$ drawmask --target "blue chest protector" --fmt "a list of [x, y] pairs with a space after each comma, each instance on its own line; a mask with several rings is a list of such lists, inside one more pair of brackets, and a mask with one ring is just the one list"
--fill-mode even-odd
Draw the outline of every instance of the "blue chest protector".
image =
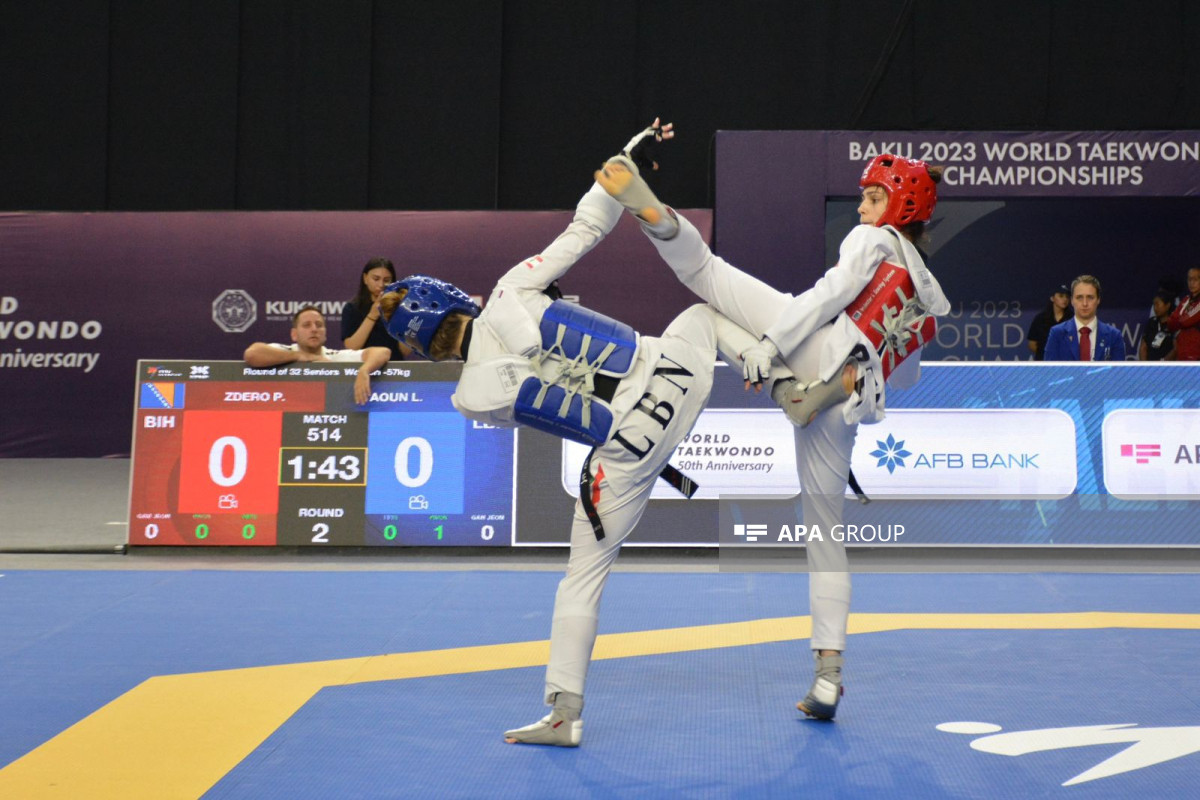
[[540, 322], [540, 350], [530, 361], [535, 374], [525, 379], [519, 388], [514, 410], [515, 421], [560, 437], [594, 446], [602, 445], [611, 435], [614, 419], [612, 408], [607, 401], [595, 395], [595, 379], [598, 374], [619, 379], [629, 374], [635, 362], [639, 345], [638, 334], [628, 325], [572, 303], [558, 299], [545, 310]]

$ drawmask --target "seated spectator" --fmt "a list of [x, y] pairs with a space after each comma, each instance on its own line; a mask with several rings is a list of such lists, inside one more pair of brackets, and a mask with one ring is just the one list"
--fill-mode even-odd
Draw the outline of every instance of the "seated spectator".
[[1175, 360], [1175, 351], [1174, 334], [1166, 327], [1174, 307], [1174, 297], [1167, 291], [1158, 291], [1153, 299], [1153, 315], [1147, 323], [1139, 348], [1139, 361], [1168, 361]]
[[255, 342], [245, 350], [244, 359], [250, 367], [263, 368], [272, 367], [295, 362], [362, 362], [355, 381], [354, 394], [356, 404], [365, 404], [370, 398], [370, 374], [384, 366], [389, 359], [390, 350], [380, 347], [373, 347], [360, 350], [332, 350], [324, 346], [327, 338], [325, 318], [320, 310], [313, 306], [307, 306], [296, 312], [292, 320], [291, 334], [292, 345], [259, 342]]
[[1167, 328], [1175, 334], [1176, 361], [1200, 361], [1200, 268], [1190, 268], [1187, 273], [1187, 286], [1188, 294], [1181, 300], [1168, 319]]
[[1072, 282], [1071, 287], [1074, 316], [1050, 329], [1045, 352], [1045, 361], [1125, 361], [1125, 347], [1120, 331], [1113, 326], [1100, 322], [1096, 315], [1100, 301], [1100, 281], [1091, 275], [1081, 275]]
[[1035, 317], [1031, 323], [1027, 338], [1030, 351], [1034, 353], [1034, 360], [1044, 360], [1045, 347], [1050, 328], [1064, 321], [1070, 315], [1070, 290], [1066, 284], [1061, 284], [1055, 288], [1050, 297], [1048, 305]]
[[369, 260], [363, 268], [355, 297], [344, 305], [341, 318], [341, 333], [344, 346], [351, 349], [359, 349], [367, 347], [385, 347], [391, 352], [390, 360], [401, 360], [412, 354], [412, 349], [389, 335], [380, 317], [378, 302], [384, 287], [397, 280], [393, 264], [388, 258], [376, 257]]

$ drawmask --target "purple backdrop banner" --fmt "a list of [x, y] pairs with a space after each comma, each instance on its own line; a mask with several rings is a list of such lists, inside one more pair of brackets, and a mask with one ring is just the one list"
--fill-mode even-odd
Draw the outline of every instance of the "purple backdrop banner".
[[[356, 289], [362, 265], [373, 255], [391, 257], [400, 275], [425, 271], [456, 282], [472, 294], [485, 296], [501, 273], [546, 245], [570, 222], [571, 212], [191, 212], [187, 213], [0, 213], [0, 378], [6, 405], [0, 421], [0, 457], [90, 457], [129, 454], [137, 359], [238, 359], [253, 340], [288, 342], [291, 313], [310, 302], [324, 309], [329, 319], [330, 346], [340, 346], [340, 310]], [[632, 220], [627, 219], [561, 281], [564, 291], [591, 307], [628, 322], [646, 333], [657, 333], [695, 298], [675, 280]], [[711, 211], [684, 211], [709, 236]], [[662, 276], [652, 292], [628, 290], [645, 284], [647, 274]]]
[[889, 151], [946, 167], [926, 246], [932, 268], [955, 306], [924, 358], [932, 360], [1016, 360], [1031, 358], [1025, 339], [1031, 320], [1046, 305], [1054, 288], [1083, 273], [1098, 276], [1103, 288], [1099, 317], [1123, 330], [1128, 358], [1135, 358], [1154, 293], [1163, 279], [1181, 284], [1188, 267], [1195, 265], [1195, 232], [1200, 229], [1200, 131], [1138, 132], [935, 132], [759, 131], [716, 134], [715, 246], [724, 258], [781, 289], [797, 293], [811, 286], [836, 259], [839, 242], [855, 223], [859, 178], [867, 160]]

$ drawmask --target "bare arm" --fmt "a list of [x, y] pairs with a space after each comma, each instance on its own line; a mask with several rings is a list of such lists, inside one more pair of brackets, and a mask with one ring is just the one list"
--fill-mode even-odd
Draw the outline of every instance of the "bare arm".
[[368, 338], [376, 322], [379, 318], [380, 311], [378, 302], [371, 305], [371, 307], [356, 330], [350, 336], [343, 338], [343, 346], [347, 349], [362, 349], [366, 344]]
[[388, 348], [378, 347], [372, 347], [364, 350], [362, 354], [363, 364], [359, 369], [356, 377], [354, 390], [355, 402], [360, 405], [365, 404], [370, 398], [370, 375], [384, 366], [392, 355]]
[[[345, 326], [348, 318], [353, 325], [353, 317], [347, 317], [352, 313], [356, 315], [359, 313], [353, 305], [348, 303], [343, 313], [343, 349], [360, 350], [365, 348], [377, 321], [380, 317], [380, 308], [377, 300], [372, 306], [353, 332], [347, 335]], [[401, 358], [408, 358], [412, 352], [412, 348], [397, 339], [396, 346]]]
[[244, 351], [244, 360], [250, 367], [261, 368], [271, 367], [294, 362], [312, 361], [317, 359], [310, 354], [296, 350], [291, 350], [260, 342], [255, 342]]

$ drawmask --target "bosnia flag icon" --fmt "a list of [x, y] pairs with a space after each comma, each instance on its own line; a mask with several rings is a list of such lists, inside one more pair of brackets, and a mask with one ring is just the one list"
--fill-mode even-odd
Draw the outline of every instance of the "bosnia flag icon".
[[138, 405], [142, 408], [159, 409], [178, 409], [184, 407], [184, 401], [186, 385], [177, 383], [151, 382], [141, 383], [140, 401]]

